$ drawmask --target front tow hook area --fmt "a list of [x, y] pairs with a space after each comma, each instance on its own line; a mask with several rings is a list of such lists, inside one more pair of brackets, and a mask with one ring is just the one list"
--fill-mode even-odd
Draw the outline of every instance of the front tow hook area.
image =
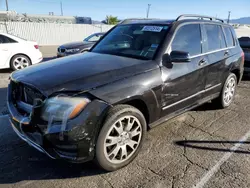
[[13, 123], [13, 122], [10, 121], [10, 122], [15, 133], [24, 141], [28, 143], [28, 144], [36, 149], [41, 152], [45, 154], [52, 159], [57, 159], [50, 154], [41, 146], [30, 139], [28, 138], [30, 137], [26, 136], [23, 132], [23, 134], [20, 132], [19, 131], [15, 126]]

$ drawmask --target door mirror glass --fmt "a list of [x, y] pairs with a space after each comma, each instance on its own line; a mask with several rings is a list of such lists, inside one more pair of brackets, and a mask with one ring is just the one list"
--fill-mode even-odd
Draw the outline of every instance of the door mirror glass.
[[180, 63], [189, 62], [191, 61], [190, 56], [188, 52], [180, 51], [172, 51], [170, 55], [170, 61], [174, 63], [178, 63], [178, 62]]

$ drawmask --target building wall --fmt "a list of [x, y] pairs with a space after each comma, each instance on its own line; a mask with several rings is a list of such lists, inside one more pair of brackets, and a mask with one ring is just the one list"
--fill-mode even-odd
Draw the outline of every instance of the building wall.
[[0, 32], [2, 32], [12, 34], [28, 40], [36, 41], [40, 45], [59, 45], [64, 43], [76, 41], [80, 41], [91, 34], [98, 32], [105, 32], [114, 26], [107, 25], [79, 24], [66, 24], [44, 23], [21, 22], [0, 22]]

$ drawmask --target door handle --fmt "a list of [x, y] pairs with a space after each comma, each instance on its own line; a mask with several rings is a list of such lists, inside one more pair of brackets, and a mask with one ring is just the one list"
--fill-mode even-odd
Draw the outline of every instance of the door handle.
[[224, 57], [225, 56], [229, 55], [229, 51], [228, 50], [224, 53]]
[[203, 66], [207, 64], [207, 61], [204, 59], [202, 59], [198, 64], [199, 66]]
[[6, 49], [1, 49], [4, 51], [8, 51], [8, 49], [4, 48]]

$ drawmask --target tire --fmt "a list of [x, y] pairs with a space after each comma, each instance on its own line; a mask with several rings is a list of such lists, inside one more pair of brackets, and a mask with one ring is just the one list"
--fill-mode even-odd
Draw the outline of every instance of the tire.
[[[219, 106], [221, 108], [226, 108], [230, 106], [234, 99], [237, 87], [237, 78], [235, 74], [234, 73], [230, 73], [225, 82], [223, 87], [219, 98], [217, 98], [216, 102]], [[230, 85], [231, 83], [231, 87]], [[229, 94], [230, 92], [230, 96]]]
[[[145, 119], [142, 113], [137, 109], [129, 105], [117, 105], [108, 111], [107, 115], [102, 128], [100, 132], [97, 140], [96, 149], [96, 161], [98, 165], [102, 168], [107, 171], [114, 171], [119, 169], [129, 164], [138, 154], [140, 150], [145, 139], [146, 134], [147, 126]], [[112, 140], [107, 138], [109, 135]], [[129, 121], [134, 123], [128, 124]], [[134, 136], [131, 135], [134, 134]]]
[[23, 55], [16, 55], [12, 57], [10, 63], [10, 68], [15, 71], [16, 70], [20, 70], [25, 68], [31, 65], [31, 61], [30, 60], [27, 56]]

